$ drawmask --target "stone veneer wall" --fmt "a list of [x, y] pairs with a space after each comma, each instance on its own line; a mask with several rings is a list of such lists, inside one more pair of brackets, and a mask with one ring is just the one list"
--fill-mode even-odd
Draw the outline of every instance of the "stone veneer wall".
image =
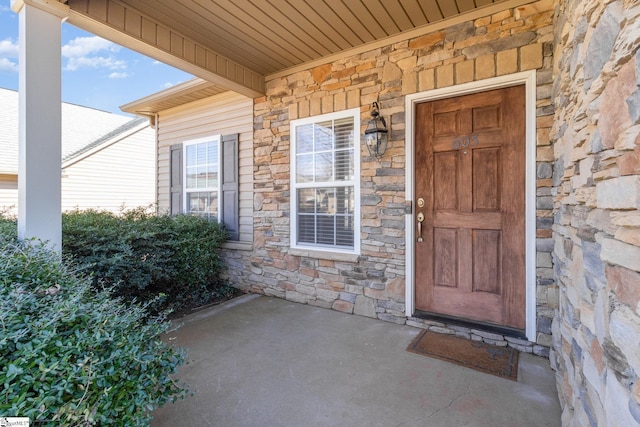
[[[254, 248], [252, 252], [233, 251], [226, 254], [232, 281], [242, 289], [308, 304], [448, 333], [546, 355], [551, 344], [551, 323], [557, 303], [557, 289], [554, 283], [551, 255], [553, 244], [551, 225], [553, 201], [551, 192], [553, 153], [549, 138], [554, 110], [551, 104], [554, 0], [544, 0], [359, 54], [344, 57], [336, 61], [267, 82], [267, 95], [254, 101]], [[405, 307], [405, 95], [513, 73], [537, 68], [537, 174], [538, 178], [537, 201], [537, 343], [413, 318], [406, 319]], [[357, 257], [307, 254], [291, 250], [289, 238], [290, 192], [289, 120], [360, 107], [364, 124], [369, 120], [369, 105], [378, 98], [383, 116], [390, 120], [392, 132], [388, 150], [380, 160], [369, 157], [362, 150], [361, 171], [361, 255]]]
[[557, 381], [563, 412], [563, 426], [631, 426], [640, 424], [640, 250], [640, 27], [640, 3], [633, 0], [562, 0], [557, 18], [554, 76], [555, 123], [552, 133], [555, 157], [554, 180], [555, 201], [554, 246], [553, 256], [560, 293], [560, 308], [553, 326], [553, 349], [550, 359], [557, 372]]

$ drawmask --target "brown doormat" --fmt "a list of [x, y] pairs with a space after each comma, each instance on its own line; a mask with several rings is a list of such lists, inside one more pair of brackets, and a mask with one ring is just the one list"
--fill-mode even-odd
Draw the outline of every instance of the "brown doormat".
[[495, 346], [483, 342], [473, 341], [450, 335], [440, 334], [423, 330], [408, 346], [407, 351], [439, 359], [483, 372], [512, 380], [517, 381], [519, 351], [512, 348]]

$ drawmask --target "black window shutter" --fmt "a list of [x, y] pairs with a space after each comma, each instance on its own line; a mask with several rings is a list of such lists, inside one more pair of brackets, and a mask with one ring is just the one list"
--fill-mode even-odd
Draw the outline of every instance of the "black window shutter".
[[222, 136], [222, 160], [221, 165], [222, 187], [222, 196], [221, 219], [228, 231], [230, 240], [239, 240], [239, 180], [238, 165], [239, 141], [238, 134]]
[[183, 213], [183, 157], [183, 148], [182, 144], [170, 145], [170, 214], [175, 215]]

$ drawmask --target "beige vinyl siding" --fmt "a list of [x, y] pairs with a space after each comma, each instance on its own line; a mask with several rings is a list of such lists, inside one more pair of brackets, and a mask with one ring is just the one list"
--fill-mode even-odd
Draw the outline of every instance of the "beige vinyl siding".
[[128, 209], [155, 203], [155, 162], [154, 131], [151, 127], [147, 126], [142, 129], [77, 161], [64, 167], [62, 173], [62, 211], [91, 208], [108, 210], [115, 213], [120, 212], [123, 206]]
[[0, 214], [13, 215], [17, 215], [18, 195], [18, 188], [17, 175], [9, 174], [0, 174]]
[[239, 241], [244, 242], [253, 242], [253, 103], [252, 99], [230, 92], [224, 93], [160, 112], [157, 119], [158, 137], [158, 183], [157, 192], [158, 209], [161, 214], [170, 210], [170, 167], [169, 150], [171, 145], [194, 139], [216, 135], [239, 134]]

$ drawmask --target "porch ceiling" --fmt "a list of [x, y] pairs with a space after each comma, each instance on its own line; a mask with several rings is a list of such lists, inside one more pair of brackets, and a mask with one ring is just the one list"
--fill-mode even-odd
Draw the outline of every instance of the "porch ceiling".
[[443, 27], [468, 19], [468, 15], [490, 13], [528, 3], [534, 0], [57, 0], [70, 8], [70, 23], [175, 66], [218, 85], [223, 90], [233, 90], [255, 97], [264, 93], [264, 81], [304, 65], [308, 66], [346, 51], [368, 48], [415, 31], [426, 32], [426, 26]]
[[264, 76], [301, 64], [384, 38], [500, 1], [496, 0], [383, 0], [243, 0], [126, 0], [122, 3], [140, 11], [143, 15], [172, 29], [241, 65]]

